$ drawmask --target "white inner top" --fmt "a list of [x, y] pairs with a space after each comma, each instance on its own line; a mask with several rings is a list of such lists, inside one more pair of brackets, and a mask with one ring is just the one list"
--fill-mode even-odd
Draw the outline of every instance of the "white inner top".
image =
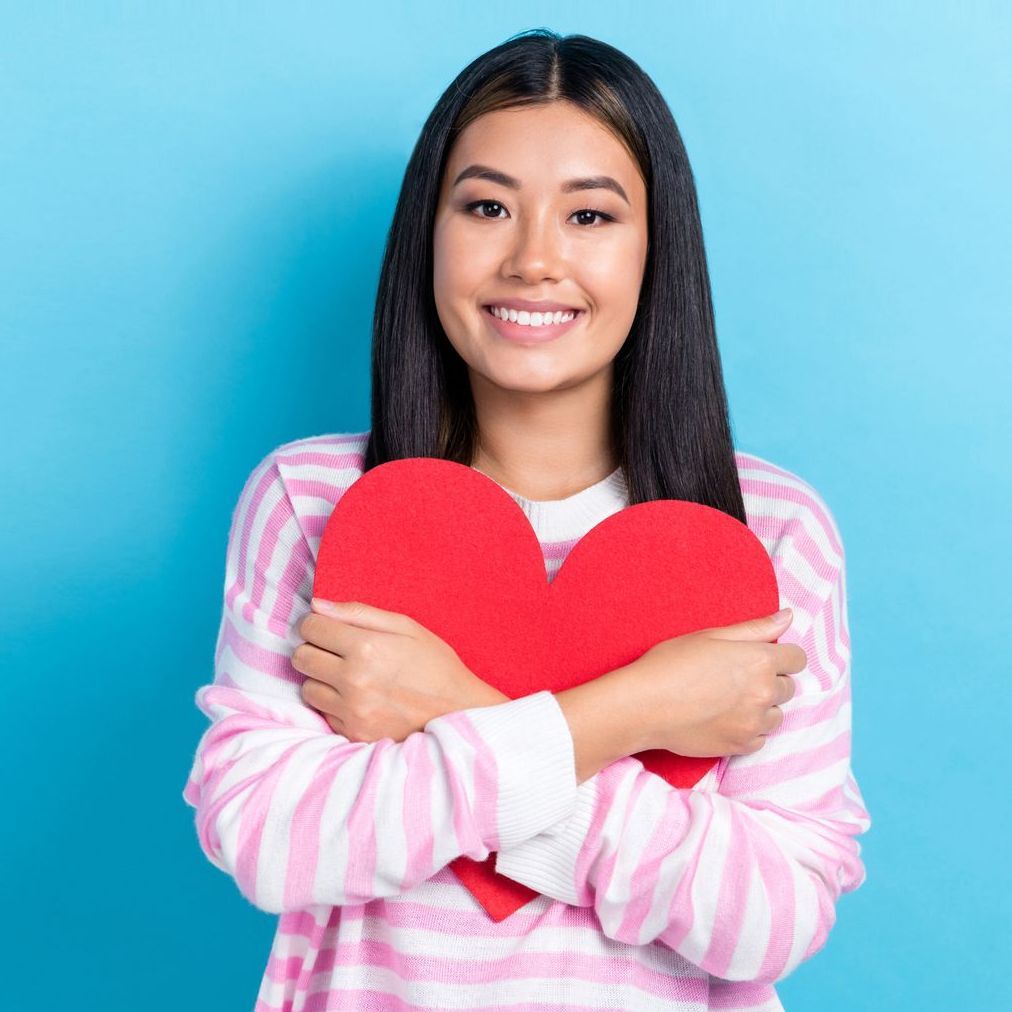
[[535, 500], [527, 498], [497, 482], [519, 505], [527, 517], [541, 542], [578, 540], [605, 518], [628, 506], [628, 492], [623, 468], [619, 467], [603, 479], [565, 498], [554, 500]]

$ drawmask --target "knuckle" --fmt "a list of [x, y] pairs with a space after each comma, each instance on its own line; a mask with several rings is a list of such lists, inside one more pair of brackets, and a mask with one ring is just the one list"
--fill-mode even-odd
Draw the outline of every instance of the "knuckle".
[[377, 716], [376, 710], [373, 705], [366, 703], [360, 703], [355, 707], [354, 716], [356, 726], [361, 730], [366, 730], [375, 723]]
[[368, 678], [366, 671], [361, 666], [346, 666], [342, 673], [342, 684], [352, 691], [358, 690], [362, 690], [367, 686]]
[[742, 723], [735, 731], [733, 737], [736, 746], [736, 750], [740, 752], [747, 751], [749, 745], [755, 737], [756, 729], [749, 723]]
[[760, 677], [754, 677], [749, 683], [746, 701], [750, 711], [755, 710], [762, 710], [769, 706], [773, 701], [771, 694], [770, 681], [772, 677], [763, 670]]
[[344, 717], [345, 734], [352, 740], [360, 742], [372, 741], [371, 730], [374, 725], [374, 717], [370, 708], [359, 705], [351, 707]]

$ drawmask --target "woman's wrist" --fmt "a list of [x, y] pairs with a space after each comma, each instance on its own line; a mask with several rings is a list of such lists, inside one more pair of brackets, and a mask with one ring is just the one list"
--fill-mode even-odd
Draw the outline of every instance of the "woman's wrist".
[[479, 677], [475, 675], [475, 683], [471, 688], [469, 692], [467, 707], [473, 707], [490, 706], [509, 701], [512, 698], [485, 682]]
[[557, 692], [555, 696], [569, 724], [574, 744], [577, 784], [581, 783], [615, 761], [643, 750], [642, 715], [637, 713], [631, 679], [626, 669], [620, 668], [571, 688]]
[[[574, 743], [577, 784], [581, 783], [612, 762], [648, 748], [644, 726], [645, 716], [638, 706], [632, 679], [628, 668], [620, 668], [571, 688], [554, 693], [570, 728]], [[512, 698], [476, 676], [459, 708], [490, 706], [506, 702]]]

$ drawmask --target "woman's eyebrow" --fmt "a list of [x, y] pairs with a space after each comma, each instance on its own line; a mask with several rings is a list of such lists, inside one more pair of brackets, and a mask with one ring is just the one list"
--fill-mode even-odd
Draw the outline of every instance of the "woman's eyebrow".
[[[473, 164], [462, 170], [453, 181], [453, 188], [468, 178], [484, 179], [518, 191], [522, 185], [519, 180], [502, 172], [480, 164]], [[594, 189], [607, 189], [613, 191], [629, 205], [630, 202], [622, 186], [613, 177], [603, 175], [567, 180], [561, 187], [561, 192], [566, 193]]]

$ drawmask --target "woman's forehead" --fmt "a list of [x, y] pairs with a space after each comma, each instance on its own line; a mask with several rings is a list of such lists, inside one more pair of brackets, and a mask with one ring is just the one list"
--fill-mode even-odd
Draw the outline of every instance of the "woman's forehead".
[[460, 133], [447, 160], [445, 182], [448, 190], [464, 174], [519, 189], [546, 185], [557, 186], [570, 180], [599, 176], [613, 177], [632, 200], [631, 190], [642, 184], [639, 168], [623, 143], [605, 124], [568, 102], [554, 102], [547, 104], [491, 111], [475, 119]]

